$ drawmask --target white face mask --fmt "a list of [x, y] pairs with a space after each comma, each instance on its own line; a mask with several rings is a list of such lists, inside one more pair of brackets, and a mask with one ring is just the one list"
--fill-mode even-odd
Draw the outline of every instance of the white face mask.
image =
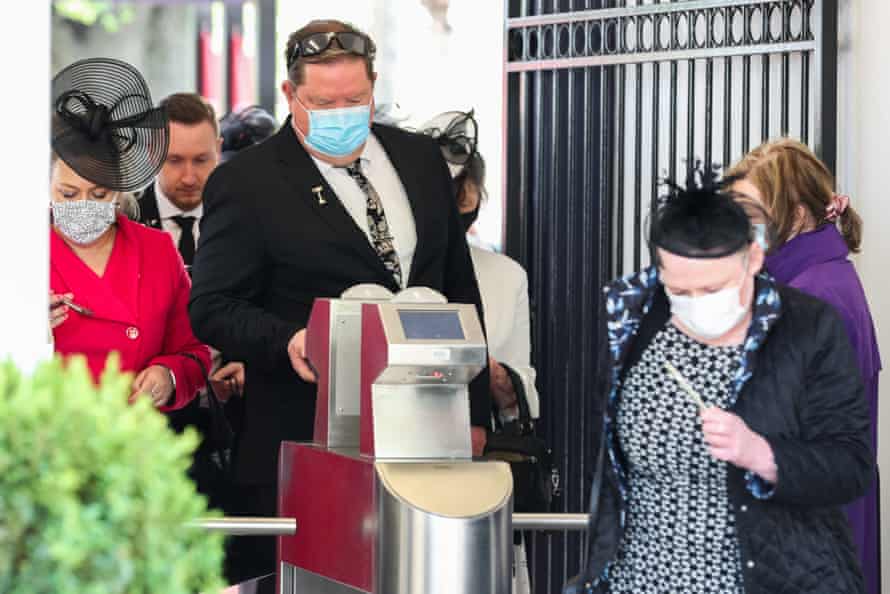
[[[731, 286], [716, 292], [696, 297], [674, 295], [665, 288], [666, 293], [670, 301], [672, 314], [687, 328], [698, 337], [707, 340], [713, 340], [721, 337], [738, 324], [748, 312], [748, 307], [741, 305], [741, 286]], [[744, 264], [747, 273], [747, 257]]]

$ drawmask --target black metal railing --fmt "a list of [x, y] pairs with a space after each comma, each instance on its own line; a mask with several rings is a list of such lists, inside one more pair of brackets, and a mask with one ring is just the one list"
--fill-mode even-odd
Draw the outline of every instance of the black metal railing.
[[[833, 170], [836, 146], [836, 91], [837, 5], [831, 0], [705, 0], [629, 2], [625, 0], [508, 0], [506, 73], [507, 161], [505, 184], [507, 252], [526, 266], [529, 275], [533, 321], [533, 357], [538, 371], [543, 417], [539, 426], [559, 455], [564, 490], [555, 512], [583, 512], [586, 508], [600, 408], [595, 399], [595, 359], [601, 287], [607, 280], [649, 264], [644, 225], [662, 178], [682, 176], [687, 162], [697, 159], [728, 165], [768, 138], [791, 135], [810, 143]], [[581, 537], [576, 534], [531, 535], [528, 548], [535, 592], [558, 592], [564, 580], [578, 570], [581, 560]]]

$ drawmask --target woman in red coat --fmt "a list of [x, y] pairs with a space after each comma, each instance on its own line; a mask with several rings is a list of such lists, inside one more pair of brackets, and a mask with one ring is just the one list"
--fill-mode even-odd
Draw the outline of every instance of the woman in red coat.
[[190, 402], [204, 383], [203, 367], [210, 368], [209, 350], [193, 336], [186, 310], [191, 281], [168, 234], [131, 222], [119, 212], [121, 193], [143, 186], [155, 175], [166, 155], [167, 127], [163, 114], [154, 109], [142, 76], [128, 65], [114, 60], [93, 59], [72, 64], [53, 80], [53, 156], [51, 173], [52, 219], [51, 245], [50, 314], [55, 350], [62, 355], [85, 355], [93, 376], [98, 380], [112, 351], [119, 353], [121, 369], [135, 374], [130, 400], [146, 395], [162, 411], [178, 409]]

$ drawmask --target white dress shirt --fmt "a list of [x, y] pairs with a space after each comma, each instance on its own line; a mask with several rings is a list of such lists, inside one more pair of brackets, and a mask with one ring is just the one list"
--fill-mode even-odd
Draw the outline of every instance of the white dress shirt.
[[[382, 146], [373, 134], [370, 134], [360, 156], [362, 172], [376, 191], [381, 201], [401, 268], [402, 286], [407, 286], [417, 242], [415, 222], [410, 203], [399, 176]], [[313, 160], [324, 178], [334, 191], [361, 231], [367, 236], [369, 243], [372, 241], [367, 220], [367, 197], [355, 181], [343, 167], [336, 167], [312, 156]]]
[[174, 244], [178, 247], [182, 232], [181, 227], [171, 218], [175, 216], [190, 216], [195, 218], [192, 231], [195, 240], [196, 248], [200, 230], [200, 220], [203, 214], [203, 204], [200, 204], [195, 208], [189, 211], [183, 211], [168, 199], [161, 188], [160, 184], [157, 180], [153, 183], [158, 207], [159, 216], [163, 230], [172, 236]]
[[539, 399], [535, 384], [536, 372], [530, 364], [530, 323], [527, 274], [519, 264], [505, 255], [471, 246], [470, 251], [482, 300], [489, 354], [497, 361], [507, 365], [518, 373], [524, 386], [532, 418], [539, 418], [540, 412]]

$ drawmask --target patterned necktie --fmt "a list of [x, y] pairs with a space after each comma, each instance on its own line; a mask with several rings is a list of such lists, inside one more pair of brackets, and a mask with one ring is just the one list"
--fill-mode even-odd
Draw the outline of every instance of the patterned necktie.
[[367, 221], [373, 246], [385, 267], [393, 276], [398, 286], [402, 287], [402, 274], [398, 256], [394, 248], [392, 237], [380, 198], [373, 186], [361, 170], [360, 161], [356, 161], [345, 168], [348, 173], [354, 180], [365, 194], [367, 199]]
[[195, 242], [193, 228], [196, 218], [191, 216], [183, 216], [179, 215], [170, 218], [180, 227], [181, 231], [178, 248], [185, 265], [191, 266], [194, 260], [195, 248]]

